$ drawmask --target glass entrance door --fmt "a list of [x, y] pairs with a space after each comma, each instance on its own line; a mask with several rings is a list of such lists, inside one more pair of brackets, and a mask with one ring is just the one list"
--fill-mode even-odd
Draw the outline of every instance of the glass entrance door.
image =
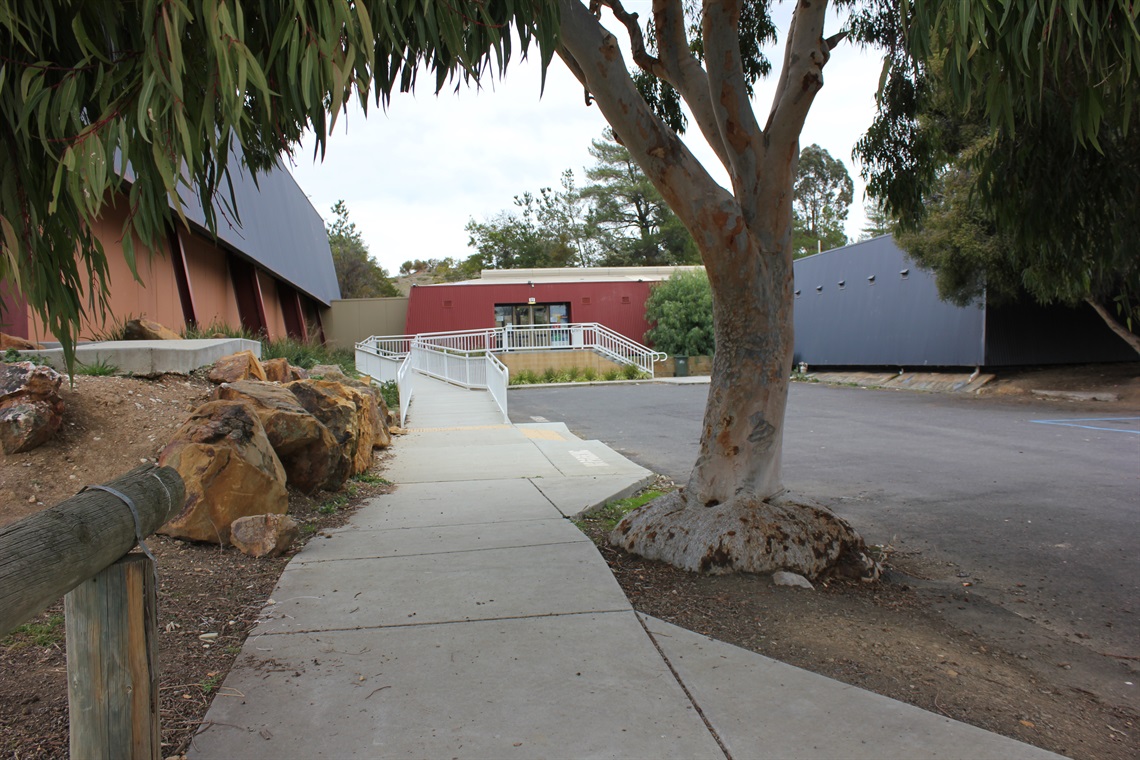
[[508, 304], [495, 306], [495, 327], [503, 327], [507, 325], [522, 326], [542, 326], [560, 324], [568, 323], [569, 304], [564, 303], [545, 304]]

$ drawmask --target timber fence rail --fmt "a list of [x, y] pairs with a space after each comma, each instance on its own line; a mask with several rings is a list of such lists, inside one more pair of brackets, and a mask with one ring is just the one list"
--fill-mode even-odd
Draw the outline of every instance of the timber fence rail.
[[157, 594], [155, 568], [151, 556], [128, 553], [181, 508], [185, 498], [184, 484], [176, 469], [147, 465], [102, 486], [91, 486], [73, 497], [16, 523], [0, 528], [0, 636], [5, 635], [64, 596], [71, 758], [160, 758], [157, 653]]

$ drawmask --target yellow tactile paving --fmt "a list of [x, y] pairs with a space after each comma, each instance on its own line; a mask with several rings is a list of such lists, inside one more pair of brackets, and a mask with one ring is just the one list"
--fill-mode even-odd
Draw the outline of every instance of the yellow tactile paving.
[[521, 428], [525, 438], [537, 440], [545, 440], [562, 441], [567, 439], [556, 430], [541, 429]]

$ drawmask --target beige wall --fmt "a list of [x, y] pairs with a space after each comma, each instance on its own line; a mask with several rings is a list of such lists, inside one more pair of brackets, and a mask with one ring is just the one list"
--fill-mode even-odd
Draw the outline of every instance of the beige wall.
[[401, 335], [405, 334], [408, 297], [393, 297], [389, 298], [345, 299], [331, 301], [331, 307], [321, 316], [326, 342], [337, 347], [350, 348], [365, 338], [375, 335]]
[[508, 368], [511, 376], [525, 370], [540, 374], [549, 369], [560, 371], [575, 367], [582, 369], [593, 369], [601, 374], [613, 369], [622, 369], [622, 366], [589, 350], [566, 350], [562, 351], [503, 353], [495, 354]]

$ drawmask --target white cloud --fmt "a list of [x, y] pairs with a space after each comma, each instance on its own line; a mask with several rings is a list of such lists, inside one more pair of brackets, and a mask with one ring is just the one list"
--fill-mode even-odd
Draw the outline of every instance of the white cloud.
[[[373, 107], [367, 117], [355, 109], [340, 117], [323, 162], [314, 162], [311, 136], [297, 153], [292, 172], [319, 212], [327, 219], [334, 202], [343, 199], [375, 258], [392, 272], [406, 259], [468, 256], [466, 222], [473, 217], [480, 220], [512, 206], [514, 195], [558, 184], [561, 171], [571, 167], [580, 178], [583, 167], [590, 164], [589, 141], [599, 136], [606, 124], [596, 107], [585, 107], [582, 90], [560, 61], [554, 60], [547, 75], [546, 93], [540, 97], [539, 65], [536, 61], [514, 62], [504, 78], [479, 90], [464, 88], [457, 94], [448, 89], [439, 95], [430, 94], [431, 81], [425, 77], [419, 94], [394, 94], [387, 112]], [[850, 156], [853, 145], [870, 124], [880, 65], [876, 58], [841, 43], [824, 71], [825, 85], [814, 104], [801, 137], [801, 146], [816, 143], [847, 164], [856, 184], [855, 202], [849, 214], [848, 234], [855, 237], [863, 224], [862, 183]], [[723, 182], [728, 179], [695, 129], [685, 139], [714, 176]], [[758, 119], [765, 119], [774, 87], [771, 81], [759, 83], [755, 104]], [[782, 50], [770, 53], [777, 68]], [[777, 14], [789, 12], [787, 3], [776, 7]]]

